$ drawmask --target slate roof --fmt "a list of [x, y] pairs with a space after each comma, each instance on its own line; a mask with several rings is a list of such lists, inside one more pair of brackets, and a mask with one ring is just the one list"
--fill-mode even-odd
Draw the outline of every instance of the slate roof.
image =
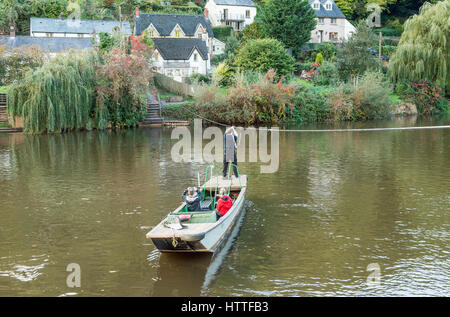
[[52, 37], [40, 37], [18, 36], [13, 37], [7, 36], [0, 36], [0, 45], [5, 45], [11, 48], [17, 48], [23, 46], [34, 46], [39, 47], [46, 51], [51, 52], [59, 52], [71, 49], [77, 50], [80, 49], [92, 49], [92, 44], [89, 38], [74, 38]]
[[193, 51], [196, 47], [204, 61], [208, 59], [208, 49], [205, 42], [201, 39], [195, 38], [152, 38], [156, 48], [165, 60], [188, 60]]
[[[120, 27], [120, 22], [116, 20], [76, 20], [53, 18], [40, 18], [32, 17], [30, 20], [30, 31], [42, 33], [67, 33], [90, 34], [95, 30], [96, 33], [111, 33], [114, 27]], [[122, 26], [124, 34], [131, 34], [131, 30], [129, 22], [125, 21], [122, 21]]]
[[139, 17], [135, 17], [136, 31], [136, 35], [140, 35], [150, 24], [154, 24], [153, 25], [161, 36], [166, 36], [170, 35], [177, 23], [187, 36], [194, 36], [198, 26], [200, 23], [207, 31], [209, 36], [212, 37], [214, 36], [211, 25], [210, 21], [202, 15], [194, 15], [172, 14], [140, 13]]
[[[326, 10], [325, 8], [325, 4], [328, 0], [319, 0], [320, 4], [321, 2], [320, 9], [318, 10], [313, 9], [316, 15], [316, 17], [333, 18], [346, 18], [339, 8], [333, 0], [329, 0], [332, 2], [332, 10]], [[316, 1], [314, 0], [309, 0], [309, 2], [312, 6], [312, 3]]]
[[236, 6], [243, 6], [252, 7], [256, 7], [252, 0], [213, 0], [215, 4], [219, 5]]

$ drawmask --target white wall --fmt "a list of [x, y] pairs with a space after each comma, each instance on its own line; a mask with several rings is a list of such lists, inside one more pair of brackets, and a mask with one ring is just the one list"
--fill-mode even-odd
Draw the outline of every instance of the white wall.
[[[205, 6], [208, 10], [208, 17], [211, 22], [212, 26], [216, 26], [225, 25], [225, 21], [221, 21], [221, 17], [223, 16], [224, 9], [228, 9], [228, 16], [233, 18], [237, 16], [239, 17], [243, 17], [244, 20], [242, 28], [252, 23], [256, 15], [257, 11], [256, 7], [236, 6], [223, 5], [219, 5], [215, 4], [213, 0], [209, 0]], [[250, 12], [250, 17], [246, 19], [246, 12], [248, 9]]]
[[[201, 56], [197, 49], [192, 53], [189, 60], [164, 60], [157, 50], [155, 49], [152, 57], [152, 61], [153, 65], [157, 70], [158, 72], [170, 77], [177, 81], [182, 82], [183, 77], [190, 77], [193, 73], [197, 73], [207, 75], [210, 69], [210, 60], [204, 60]], [[188, 62], [190, 66], [189, 68], [180, 68], [174, 67], [166, 68], [163, 63], [169, 63], [171, 62]], [[197, 59], [195, 62], [195, 54], [197, 54]], [[155, 55], [159, 55], [156, 60]]]
[[[324, 18], [324, 23], [319, 25], [318, 18], [316, 18], [317, 22], [316, 28], [311, 32], [311, 38], [310, 42], [312, 43], [331, 42], [329, 35], [330, 32], [334, 32], [338, 33], [338, 40], [333, 42], [342, 42], [346, 35], [346, 22], [348, 23], [347, 19], [342, 19], [336, 18], [336, 24], [331, 24], [331, 18]], [[323, 31], [322, 34], [323, 34], [322, 41], [320, 42], [320, 37], [319, 30]]]
[[[53, 36], [51, 37], [81, 37], [88, 38], [92, 37], [92, 34], [81, 34], [81, 36], [78, 35], [80, 34], [74, 33], [49, 33]], [[47, 33], [33, 32], [31, 32], [31, 36], [34, 37], [47, 37]]]
[[211, 52], [215, 55], [224, 54], [225, 52], [225, 43], [215, 38], [213, 40], [213, 52]]

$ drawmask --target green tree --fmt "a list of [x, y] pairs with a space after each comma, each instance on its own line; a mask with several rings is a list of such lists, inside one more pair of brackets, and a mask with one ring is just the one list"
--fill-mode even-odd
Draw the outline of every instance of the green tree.
[[299, 52], [302, 47], [310, 40], [311, 35], [311, 31], [315, 28], [316, 24], [315, 14], [311, 6], [307, 0], [268, 0], [263, 7], [260, 18], [265, 32], [267, 36], [277, 39], [283, 43], [288, 48], [292, 48], [295, 52]]
[[338, 50], [335, 60], [341, 79], [346, 80], [350, 79], [350, 78], [364, 74], [368, 70], [376, 70], [379, 66], [379, 62], [377, 58], [371, 54], [370, 49], [377, 46], [377, 38], [370, 28], [366, 25], [365, 21], [360, 21], [356, 27], [355, 33], [343, 44], [343, 48]]
[[258, 21], [255, 21], [245, 27], [242, 32], [242, 35], [240, 43], [241, 47], [246, 41], [253, 39], [261, 39], [266, 37], [266, 34], [265, 34], [263, 25]]
[[449, 25], [450, 17], [450, 0], [445, 0], [434, 4], [425, 3], [420, 10], [419, 15], [415, 15], [406, 22], [404, 26], [404, 31], [396, 51], [392, 58], [390, 66], [390, 73], [394, 81], [409, 81], [430, 80], [449, 92], [450, 85], [448, 71], [450, 64], [450, 47], [449, 43], [450, 35], [450, 29]]
[[275, 39], [258, 39], [254, 40], [250, 40], [239, 50], [234, 63], [243, 70], [250, 70], [260, 72], [266, 72], [272, 69], [276, 71], [278, 77], [285, 76], [291, 74], [293, 70], [295, 62], [293, 58], [287, 54], [281, 42]]

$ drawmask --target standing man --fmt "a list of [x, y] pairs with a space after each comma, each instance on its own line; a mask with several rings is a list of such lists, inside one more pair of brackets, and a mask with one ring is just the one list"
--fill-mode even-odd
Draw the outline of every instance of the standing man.
[[235, 165], [233, 167], [234, 175], [237, 179], [238, 175], [237, 166], [237, 156], [236, 152], [238, 144], [238, 134], [234, 126], [233, 126], [225, 130], [224, 139], [224, 148], [223, 173], [223, 177], [226, 178], [228, 172], [229, 162], [231, 162]]

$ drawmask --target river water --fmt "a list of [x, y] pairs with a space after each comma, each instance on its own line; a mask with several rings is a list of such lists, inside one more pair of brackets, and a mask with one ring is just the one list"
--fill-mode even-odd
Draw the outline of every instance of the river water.
[[[0, 296], [295, 296], [450, 295], [450, 129], [403, 131], [312, 133], [281, 132], [279, 136], [279, 170], [275, 173], [261, 175], [260, 166], [265, 163], [240, 163], [240, 172], [249, 175], [246, 208], [239, 227], [218, 256], [185, 256], [160, 254], [144, 235], [180, 203], [183, 188], [197, 183], [197, 173], [204, 170], [206, 163], [177, 163], [172, 160], [171, 149], [178, 140], [171, 139], [171, 128], [143, 128], [121, 132], [91, 132], [60, 135], [29, 136], [20, 134], [0, 134]], [[318, 125], [301, 128], [360, 128], [450, 124], [450, 120], [421, 121], [411, 118], [334, 126]], [[67, 287], [68, 267], [72, 262], [78, 264], [81, 270], [80, 287]]]

